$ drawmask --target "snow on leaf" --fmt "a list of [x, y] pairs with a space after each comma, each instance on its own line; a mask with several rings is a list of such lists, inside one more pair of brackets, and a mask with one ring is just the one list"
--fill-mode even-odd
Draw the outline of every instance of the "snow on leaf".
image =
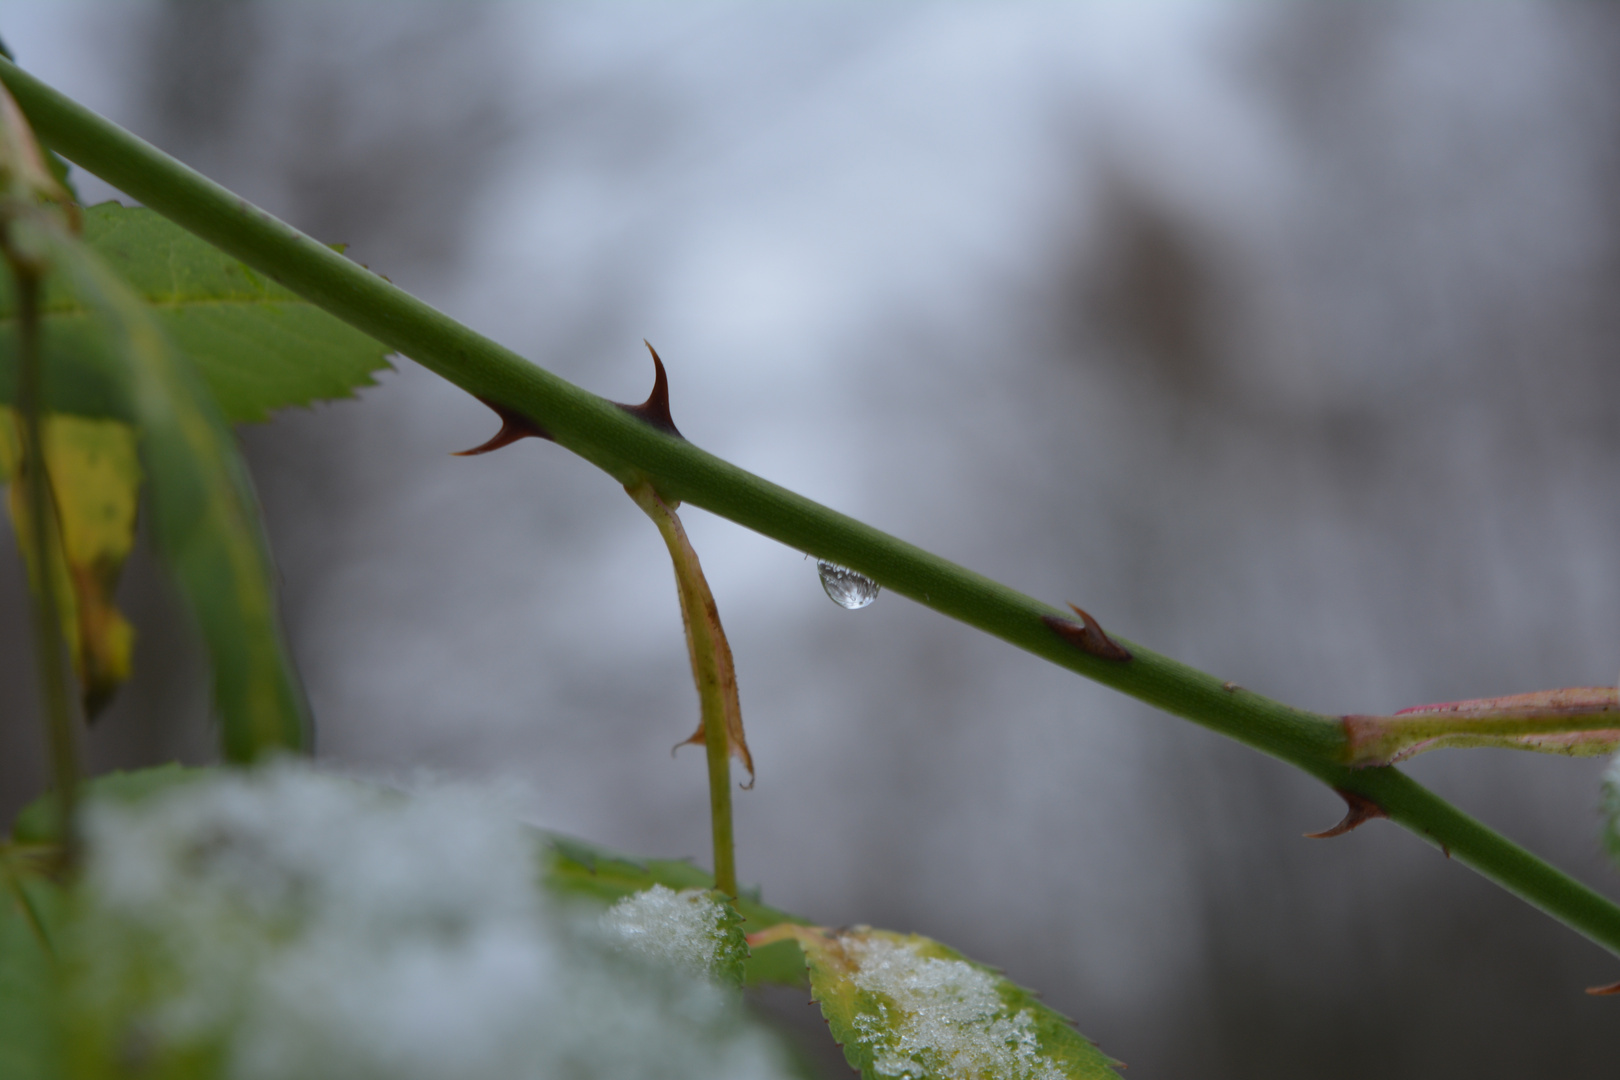
[[928, 938], [857, 927], [835, 931], [811, 927], [778, 927], [749, 939], [755, 948], [791, 937], [804, 949], [813, 995], [850, 1063], [868, 1080], [1062, 1080], [1066, 1078], [1117, 1078], [1113, 1061], [1077, 1032], [1063, 1017], [999, 974]]
[[403, 794], [323, 774], [287, 758], [252, 770], [222, 770], [129, 801], [91, 797], [84, 817], [87, 854], [68, 950], [65, 1041], [72, 1075], [229, 1076], [236, 1080], [353, 1080], [506, 1080], [521, 1077], [774, 1080], [789, 1075], [784, 1053], [746, 1013], [739, 996], [705, 977], [626, 956], [598, 924], [552, 902], [534, 874], [534, 833], [475, 791], [442, 790]]
[[[151, 211], [106, 203], [85, 210], [83, 241], [133, 289], [164, 333], [194, 366], [229, 422], [264, 420], [275, 409], [352, 395], [355, 388], [373, 384], [372, 374], [386, 366], [384, 346]], [[47, 285], [41, 316], [46, 408], [51, 410], [132, 420], [115, 374], [117, 343], [95, 317], [94, 302], [66, 280], [54, 280]], [[15, 341], [14, 299], [9, 282], [0, 281], [0, 401], [10, 402], [13, 392]]]
[[635, 953], [741, 986], [749, 950], [741, 928], [742, 919], [721, 894], [710, 890], [690, 889], [677, 892], [659, 884], [621, 899], [604, 914], [602, 922], [610, 935]]
[[[567, 837], [546, 834], [542, 854], [545, 885], [558, 898], [608, 905], [660, 885], [672, 891], [713, 889], [713, 877], [686, 860], [635, 859]], [[805, 985], [805, 966], [796, 942], [789, 940], [750, 950], [744, 971], [746, 985], [773, 983], [798, 986]], [[783, 924], [803, 924], [805, 920], [762, 903], [758, 888], [743, 889], [733, 903], [742, 920], [740, 929], [754, 933]]]

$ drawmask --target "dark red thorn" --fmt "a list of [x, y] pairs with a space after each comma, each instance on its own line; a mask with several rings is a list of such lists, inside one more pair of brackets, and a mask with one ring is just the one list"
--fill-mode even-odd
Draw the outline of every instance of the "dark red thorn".
[[1594, 996], [1607, 996], [1620, 995], [1620, 982], [1609, 985], [1590, 987], [1585, 990], [1586, 994]]
[[1128, 661], [1132, 659], [1131, 653], [1108, 637], [1096, 620], [1082, 609], [1071, 603], [1070, 607], [1080, 618], [1084, 625], [1077, 625], [1072, 621], [1054, 616], [1041, 616], [1044, 623], [1061, 637], [1086, 653], [1111, 661]]
[[453, 456], [476, 456], [497, 450], [527, 437], [534, 437], [554, 441], [549, 433], [523, 416], [505, 407], [483, 398], [478, 399], [493, 410], [502, 421], [502, 425], [496, 435], [486, 442], [474, 448], [454, 453]]
[[668, 378], [663, 364], [655, 349], [644, 340], [655, 364], [655, 383], [649, 398], [639, 405], [616, 404], [619, 408], [658, 429], [678, 438], [684, 438], [674, 424], [670, 411]]
[[1357, 793], [1343, 789], [1334, 789], [1347, 804], [1347, 811], [1344, 818], [1336, 825], [1326, 831], [1304, 834], [1306, 838], [1319, 839], [1333, 838], [1350, 832], [1366, 822], [1376, 818], [1387, 818], [1388, 814], [1383, 808], [1370, 799]]

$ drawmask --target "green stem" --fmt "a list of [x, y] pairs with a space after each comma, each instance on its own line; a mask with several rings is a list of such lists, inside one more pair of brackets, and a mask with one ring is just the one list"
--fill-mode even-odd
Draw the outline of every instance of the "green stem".
[[628, 486], [650, 478], [664, 498], [692, 503], [799, 550], [857, 569], [889, 589], [1061, 666], [1294, 764], [1335, 786], [1391, 800], [1390, 816], [1615, 953], [1620, 954], [1620, 909], [1388, 768], [1352, 771], [1334, 763], [1342, 759], [1346, 738], [1339, 719], [1299, 710], [1237, 687], [1115, 636], [1133, 655], [1127, 662], [1094, 657], [1053, 632], [1042, 617], [1065, 613], [750, 474], [688, 443], [657, 430], [452, 320], [56, 92], [2, 59], [0, 75], [43, 140], [61, 154], [191, 231], [464, 389], [532, 419], [566, 447], [598, 464]]
[[27, 513], [28, 542], [34, 557], [28, 560], [33, 634], [42, 704], [43, 725], [51, 761], [59, 828], [69, 866], [76, 864], [77, 846], [74, 822], [80, 765], [63, 645], [64, 635], [52, 574], [57, 548], [56, 512], [46, 462], [43, 432], [42, 367], [39, 346], [39, 306], [42, 271], [33, 259], [17, 255], [10, 244], [7, 224], [6, 256], [16, 290], [18, 317], [18, 351], [16, 405], [23, 452], [16, 482], [22, 486]]

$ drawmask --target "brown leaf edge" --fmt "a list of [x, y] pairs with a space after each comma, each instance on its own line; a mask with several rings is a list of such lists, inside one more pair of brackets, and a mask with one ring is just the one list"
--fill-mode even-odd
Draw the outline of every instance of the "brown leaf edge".
[[[625, 489], [636, 503], [656, 521], [673, 561], [689, 657], [701, 702], [705, 697], [703, 685], [711, 676], [719, 698], [729, 755], [740, 761], [749, 773], [749, 780], [740, 786], [750, 790], [755, 784], [755, 769], [744, 731], [733, 656], [718, 613], [718, 609], [696, 553], [674, 508], [644, 482], [640, 487]], [[695, 733], [674, 747], [706, 744], [704, 720], [700, 719]], [[700, 662], [699, 635], [708, 641], [714, 665], [712, 673]]]
[[1069, 607], [1081, 618], [1083, 625], [1077, 625], [1072, 621], [1055, 616], [1043, 615], [1042, 620], [1046, 625], [1066, 641], [1088, 654], [1110, 661], [1128, 661], [1132, 659], [1131, 653], [1108, 637], [1094, 617], [1071, 602]]
[[1586, 988], [1585, 993], [1592, 996], [1613, 996], [1620, 995], [1620, 982], [1612, 984], [1597, 986]]
[[1304, 834], [1305, 838], [1318, 839], [1334, 838], [1350, 832], [1366, 822], [1376, 818], [1389, 818], [1387, 811], [1371, 799], [1357, 793], [1343, 789], [1335, 788], [1336, 793], [1347, 803], [1347, 811], [1343, 819], [1333, 827], [1324, 831]]
[[[655, 379], [653, 389], [646, 401], [635, 405], [613, 402], [615, 406], [658, 430], [684, 440], [672, 418], [669, 401], [669, 383], [665, 367], [655, 349], [644, 340], [655, 365]], [[455, 452], [452, 456], [475, 456], [498, 450], [530, 436], [550, 441], [556, 441], [547, 430], [513, 410], [480, 396], [480, 401], [496, 413], [502, 426], [490, 440], [471, 449]]]

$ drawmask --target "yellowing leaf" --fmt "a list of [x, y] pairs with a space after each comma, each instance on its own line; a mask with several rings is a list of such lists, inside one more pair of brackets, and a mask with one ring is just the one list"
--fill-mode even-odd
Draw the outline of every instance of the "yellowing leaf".
[[1077, 1032], [1063, 1017], [1002, 976], [931, 939], [858, 926], [840, 930], [784, 925], [749, 937], [755, 949], [786, 940], [797, 941], [805, 955], [813, 996], [850, 1063], [867, 1080], [888, 1077], [910, 1080], [1066, 1080], [1070, 1078], [1118, 1078], [1114, 1061]]
[[[122, 422], [54, 414], [44, 424], [47, 469], [57, 509], [60, 550], [51, 552], [45, 561], [75, 671], [79, 679], [86, 715], [94, 717], [131, 673], [134, 630], [114, 604], [114, 594], [124, 563], [133, 547], [140, 476], [135, 431]], [[13, 485], [9, 501], [14, 530], [35, 581], [39, 579], [39, 553], [33, 550], [25, 503], [19, 485]], [[22, 452], [11, 410], [0, 408], [0, 476], [15, 476]]]

